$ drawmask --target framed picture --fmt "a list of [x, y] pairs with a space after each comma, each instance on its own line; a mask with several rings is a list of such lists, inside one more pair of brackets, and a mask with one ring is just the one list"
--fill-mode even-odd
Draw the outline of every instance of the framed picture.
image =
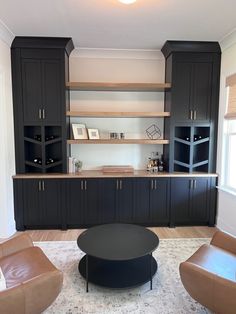
[[89, 139], [99, 139], [99, 134], [98, 129], [88, 129], [88, 133]]
[[83, 124], [72, 124], [72, 128], [74, 139], [88, 139], [88, 136], [86, 126]]

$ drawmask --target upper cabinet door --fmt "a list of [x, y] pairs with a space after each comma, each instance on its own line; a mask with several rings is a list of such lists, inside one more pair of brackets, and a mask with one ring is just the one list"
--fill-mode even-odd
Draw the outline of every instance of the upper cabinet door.
[[42, 105], [43, 111], [43, 122], [48, 124], [49, 123], [56, 123], [61, 121], [62, 102], [61, 92], [62, 94], [61, 85], [61, 66], [59, 60], [42, 60], [42, 81], [43, 101]]
[[193, 67], [192, 72], [192, 92], [191, 107], [193, 111], [194, 109], [193, 115], [194, 121], [201, 122], [209, 122], [210, 120], [211, 99], [212, 87], [212, 62], [196, 62]]
[[175, 77], [172, 83], [172, 94], [173, 92], [172, 99], [173, 101], [172, 106], [172, 110], [175, 121], [184, 122], [187, 120], [191, 121], [190, 118], [191, 118], [190, 114], [191, 86], [191, 76], [192, 64], [188, 62], [183, 62], [179, 61], [176, 63], [175, 70]]
[[23, 109], [24, 123], [37, 123], [41, 122], [42, 114], [42, 100], [41, 77], [41, 64], [40, 60], [36, 59], [22, 59], [22, 71], [23, 93]]

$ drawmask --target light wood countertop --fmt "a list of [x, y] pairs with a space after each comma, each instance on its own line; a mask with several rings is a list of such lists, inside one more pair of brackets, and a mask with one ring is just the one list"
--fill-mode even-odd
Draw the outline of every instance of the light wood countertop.
[[151, 173], [144, 170], [136, 170], [132, 173], [104, 173], [98, 170], [85, 170], [79, 173], [61, 173], [41, 174], [37, 173], [33, 174], [18, 174], [13, 176], [13, 179], [68, 179], [101, 178], [118, 178], [147, 177], [154, 178], [169, 177], [216, 177], [219, 176], [215, 173], [204, 173], [196, 172], [194, 173], [176, 172], [171, 173], [167, 172]]

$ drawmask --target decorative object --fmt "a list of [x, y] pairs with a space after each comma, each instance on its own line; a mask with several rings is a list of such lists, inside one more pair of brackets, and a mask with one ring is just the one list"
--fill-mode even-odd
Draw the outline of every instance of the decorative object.
[[162, 314], [166, 313], [171, 314], [211, 314], [208, 310], [191, 298], [182, 285], [179, 275], [179, 264], [184, 261], [196, 251], [201, 245], [209, 243], [209, 239], [161, 239], [158, 248], [153, 254], [158, 263], [158, 271], [153, 280], [153, 291], [148, 283], [135, 288], [120, 290], [109, 289], [90, 284], [90, 294], [86, 293], [84, 280], [78, 271], [78, 263], [83, 258], [84, 253], [78, 249], [76, 241], [38, 242], [36, 245], [42, 248], [44, 252], [56, 267], [63, 271], [64, 278], [63, 287], [61, 293], [53, 304], [43, 314], [63, 314], [67, 313], [76, 314], [82, 313], [105, 314], [139, 313], [148, 314]]
[[159, 139], [160, 139], [161, 135], [161, 131], [159, 127], [156, 125], [154, 124], [152, 125], [146, 129], [146, 133], [149, 138], [154, 140]]
[[87, 133], [86, 126], [83, 124], [72, 124], [72, 127], [74, 139], [88, 139], [88, 135]]
[[98, 129], [88, 129], [88, 133], [89, 139], [94, 139], [92, 140], [96, 139], [99, 139], [99, 133]]
[[76, 172], [80, 172], [82, 168], [83, 163], [81, 163], [83, 162], [77, 159], [74, 159], [75, 171]]
[[106, 165], [102, 167], [102, 172], [105, 173], [132, 173], [134, 172], [134, 168], [130, 165], [118, 165], [120, 166], [112, 165]]
[[110, 139], [119, 139], [118, 134], [117, 132], [110, 132]]
[[122, 131], [120, 134], [120, 139], [125, 139], [125, 135]]

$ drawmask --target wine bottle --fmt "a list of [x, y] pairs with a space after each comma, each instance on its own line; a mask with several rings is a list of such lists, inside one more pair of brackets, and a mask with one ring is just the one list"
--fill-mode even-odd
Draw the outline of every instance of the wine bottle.
[[37, 164], [42, 165], [42, 159], [38, 157], [37, 157], [35, 158], [34, 158], [33, 162]]
[[189, 136], [185, 136], [184, 139], [186, 141], [190, 141], [190, 137]]
[[48, 165], [53, 163], [56, 161], [52, 158], [48, 158], [46, 161], [46, 165]]
[[41, 141], [41, 135], [34, 135], [34, 139], [38, 141]]
[[53, 140], [55, 137], [54, 135], [49, 135], [51, 136], [45, 136], [45, 141]]
[[159, 167], [158, 168], [159, 172], [163, 172], [164, 170], [164, 159], [162, 154], [161, 157], [159, 164]]

